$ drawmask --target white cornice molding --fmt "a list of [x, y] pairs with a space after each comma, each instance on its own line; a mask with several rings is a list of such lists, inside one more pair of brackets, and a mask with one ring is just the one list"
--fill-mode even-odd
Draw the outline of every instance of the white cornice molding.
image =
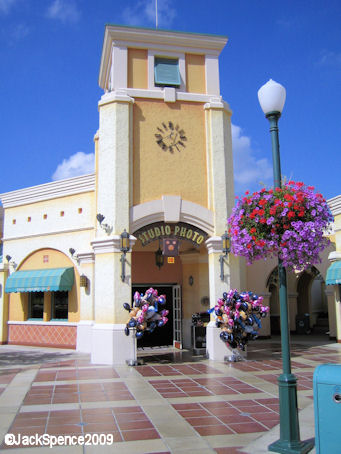
[[327, 200], [327, 202], [331, 211], [334, 217], [340, 214], [341, 214], [341, 195], [339, 195], [335, 197]]
[[205, 243], [208, 251], [208, 254], [217, 253], [222, 253], [222, 238], [217, 236], [215, 236], [207, 239]]
[[92, 251], [88, 252], [81, 252], [76, 254], [75, 257], [79, 265], [85, 264], [94, 263], [95, 259], [95, 257], [94, 252], [90, 252]]
[[106, 85], [106, 78], [112, 52], [112, 47], [113, 43], [117, 46], [129, 46], [167, 50], [172, 49], [173, 51], [192, 52], [207, 54], [207, 53], [219, 55], [226, 44], [227, 40], [225, 36], [177, 32], [172, 31], [137, 28], [112, 25], [106, 25], [103, 44], [100, 68], [99, 77], [99, 84], [101, 88], [105, 89]]
[[0, 199], [5, 209], [7, 208], [25, 205], [52, 199], [88, 192], [95, 191], [95, 174], [90, 174], [68, 179], [60, 180], [40, 185], [0, 194]]
[[114, 102], [118, 102], [130, 104], [128, 103], [134, 103], [134, 99], [131, 97], [127, 95], [127, 90], [121, 89], [123, 90], [118, 90], [106, 93], [102, 96], [98, 104], [100, 106]]
[[[96, 239], [91, 242], [91, 246], [93, 247], [94, 253], [95, 255], [99, 254], [110, 253], [122, 253], [120, 247], [121, 239], [120, 235], [112, 235], [111, 237], [105, 238], [101, 237]], [[131, 234], [129, 238], [130, 240], [130, 252], [133, 247], [137, 239]]]
[[329, 259], [332, 263], [333, 262], [341, 260], [341, 252], [336, 251], [332, 251], [328, 256], [328, 261]]
[[13, 237], [6, 237], [2, 238], [3, 242], [27, 239], [29, 238], [42, 237], [59, 235], [63, 235], [69, 233], [77, 233], [79, 232], [95, 230], [95, 226], [86, 226], [88, 227], [75, 228], [59, 230], [58, 231], [44, 232], [36, 233], [32, 234]]

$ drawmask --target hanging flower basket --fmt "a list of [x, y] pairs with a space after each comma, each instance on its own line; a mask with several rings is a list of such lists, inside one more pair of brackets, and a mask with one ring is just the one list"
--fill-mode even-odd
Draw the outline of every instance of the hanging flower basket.
[[281, 188], [269, 189], [263, 189], [250, 195], [248, 190], [241, 199], [237, 198], [237, 202], [228, 221], [229, 231], [231, 238], [231, 252], [239, 256], [244, 256], [249, 264], [257, 260], [269, 257], [279, 257], [285, 267], [302, 270], [313, 264], [322, 262], [318, 254], [330, 243], [325, 234], [333, 218], [326, 201], [320, 193], [314, 193], [314, 187], [304, 185], [304, 183], [290, 181]]

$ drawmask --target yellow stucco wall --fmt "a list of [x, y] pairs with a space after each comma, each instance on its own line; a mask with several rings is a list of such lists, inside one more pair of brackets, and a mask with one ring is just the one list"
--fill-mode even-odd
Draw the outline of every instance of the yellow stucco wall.
[[[135, 205], [159, 198], [163, 195], [180, 195], [182, 198], [207, 207], [207, 182], [205, 136], [205, 122], [203, 106], [198, 103], [167, 103], [157, 100], [137, 100], [133, 106], [134, 126], [133, 151], [133, 179], [134, 183], [133, 198], [133, 204]], [[155, 134], [160, 132], [157, 128], [165, 130], [163, 123], [167, 126], [171, 122], [184, 131], [187, 139], [184, 143], [185, 147], [179, 146], [180, 152], [176, 149], [172, 152], [163, 150], [156, 142]]]
[[185, 58], [186, 68], [186, 91], [192, 93], [206, 93], [205, 70], [205, 55], [186, 54]]
[[[28, 256], [20, 265], [16, 271], [22, 270], [45, 269], [67, 267], [73, 267], [73, 263], [69, 258], [59, 251], [52, 249], [41, 249]], [[9, 321], [23, 321], [27, 319], [28, 315], [28, 293], [10, 293], [9, 314]], [[76, 269], [74, 267], [75, 282], [69, 294], [69, 316], [68, 321], [73, 322], [78, 322], [80, 318], [79, 315], [79, 287], [79, 275]], [[44, 298], [44, 321], [50, 320], [51, 315], [51, 296], [49, 292], [46, 292]], [[44, 263], [43, 256], [48, 256], [48, 262]]]
[[148, 89], [148, 64], [147, 66], [148, 58], [148, 54], [146, 49], [140, 49], [128, 48], [128, 88]]
[[334, 217], [334, 227], [336, 232], [335, 237], [335, 242], [336, 250], [337, 252], [341, 252], [341, 214], [338, 215]]

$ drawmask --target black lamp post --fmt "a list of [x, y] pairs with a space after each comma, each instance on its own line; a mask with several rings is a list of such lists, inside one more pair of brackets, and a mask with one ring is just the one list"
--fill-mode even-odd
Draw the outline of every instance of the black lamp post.
[[230, 251], [230, 238], [226, 230], [225, 233], [221, 236], [222, 242], [222, 249], [223, 255], [220, 255], [219, 259], [220, 263], [220, 278], [223, 282], [224, 280], [224, 258], [226, 258]]
[[127, 233], [125, 228], [124, 230], [120, 236], [120, 251], [123, 252], [120, 259], [121, 265], [121, 279], [123, 283], [125, 280], [125, 271], [126, 253], [129, 251], [130, 247], [130, 236], [128, 232]]
[[[279, 393], [280, 417], [280, 439], [269, 445], [268, 450], [274, 452], [292, 454], [298, 453], [303, 454], [310, 452], [314, 445], [311, 441], [304, 442], [300, 440], [297, 400], [297, 381], [295, 375], [291, 373], [290, 343], [289, 334], [287, 293], [286, 268], [282, 265], [282, 260], [278, 257], [279, 290], [281, 338], [282, 360], [283, 373], [278, 377]], [[284, 106], [286, 95], [285, 88], [281, 85], [270, 79], [266, 84], [262, 86], [258, 92], [258, 98], [262, 109], [266, 117], [270, 123], [270, 129], [272, 144], [273, 165], [274, 179], [274, 186], [282, 188], [278, 128], [278, 121]]]

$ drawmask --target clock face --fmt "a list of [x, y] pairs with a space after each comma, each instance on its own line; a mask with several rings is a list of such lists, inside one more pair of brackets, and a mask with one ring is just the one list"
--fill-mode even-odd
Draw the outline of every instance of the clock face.
[[161, 147], [163, 151], [168, 151], [172, 153], [176, 150], [179, 152], [186, 147], [185, 143], [187, 140], [184, 129], [183, 131], [177, 123], [176, 125], [172, 122], [168, 120], [168, 123], [162, 122], [161, 126], [157, 127], [157, 133], [155, 133], [156, 143]]

